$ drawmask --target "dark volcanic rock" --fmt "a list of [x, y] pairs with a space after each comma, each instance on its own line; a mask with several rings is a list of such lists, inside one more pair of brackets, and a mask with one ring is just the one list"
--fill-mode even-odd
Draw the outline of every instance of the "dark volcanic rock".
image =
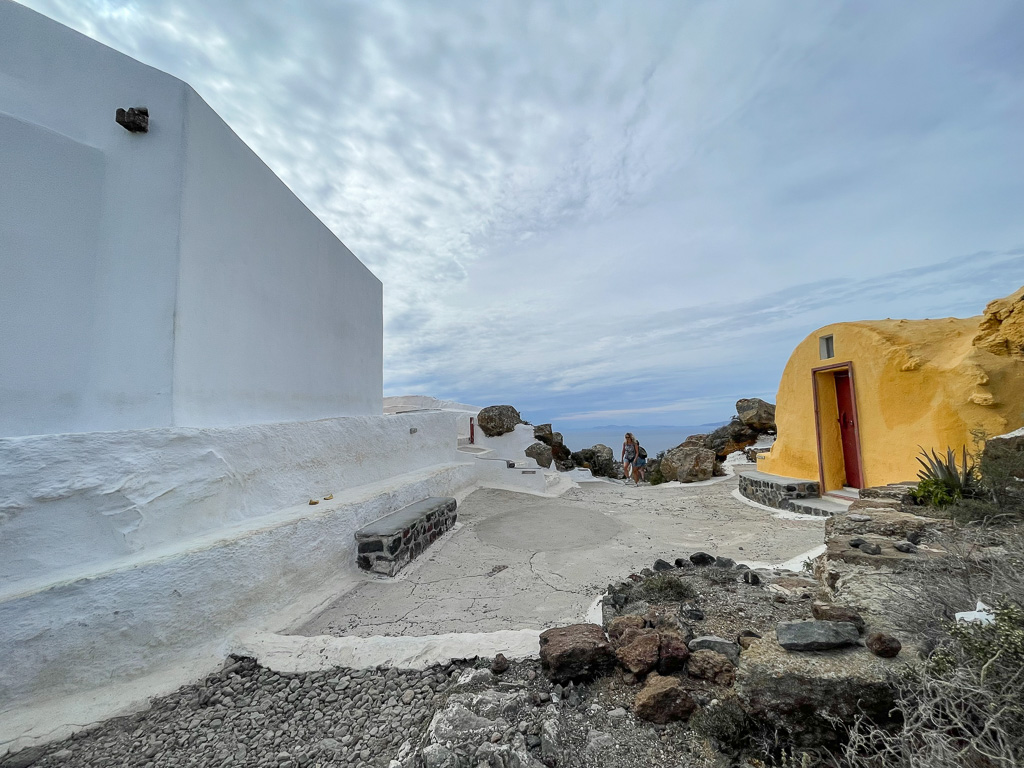
[[596, 624], [578, 624], [550, 629], [540, 634], [540, 657], [542, 668], [547, 677], [553, 681], [561, 682], [603, 673], [614, 667], [615, 655], [605, 636], [603, 629]]
[[779, 644], [788, 651], [818, 651], [856, 644], [859, 638], [858, 628], [852, 622], [813, 621], [802, 621], [780, 622], [777, 626], [776, 632]]
[[552, 426], [549, 422], [548, 424], [534, 425], [534, 435], [535, 439], [549, 446], [550, 446], [555, 442], [553, 435]]
[[812, 605], [812, 614], [814, 618], [821, 621], [842, 622], [851, 623], [855, 625], [859, 630], [863, 630], [865, 624], [864, 620], [858, 612], [852, 608], [848, 606], [838, 604], [815, 601]]
[[662, 724], [672, 721], [685, 720], [696, 710], [696, 704], [690, 695], [683, 687], [680, 681], [674, 677], [665, 677], [653, 672], [648, 677], [643, 689], [638, 693], [634, 703], [634, 712], [637, 717], [650, 722]]
[[713, 451], [719, 460], [724, 460], [729, 454], [742, 449], [756, 442], [759, 435], [758, 431], [750, 428], [737, 419], [715, 430], [705, 438], [704, 447]]
[[553, 453], [550, 445], [540, 442], [536, 442], [525, 449], [524, 453], [529, 457], [534, 459], [541, 467], [548, 468], [551, 466], [553, 459]]
[[477, 423], [486, 436], [495, 437], [513, 431], [515, 427], [523, 422], [517, 409], [510, 405], [496, 405], [483, 408], [477, 415]]
[[619, 645], [615, 652], [619, 662], [626, 669], [636, 675], [643, 675], [653, 669], [658, 662], [659, 658], [660, 637], [657, 631], [652, 629], [637, 630], [630, 642]]
[[724, 656], [736, 666], [739, 662], [740, 648], [738, 644], [717, 636], [711, 635], [707, 635], [695, 638], [688, 643], [688, 648], [692, 654], [700, 650], [711, 650]]
[[661, 674], [667, 674], [681, 670], [685, 667], [690, 654], [687, 636], [679, 632], [671, 631], [662, 631], [660, 635], [659, 660], [658, 669]]
[[892, 658], [899, 654], [902, 648], [901, 642], [894, 636], [879, 632], [876, 632], [869, 635], [866, 639], [866, 645], [871, 652], [880, 657], [887, 658]]
[[691, 554], [689, 558], [692, 563], [697, 566], [707, 566], [714, 565], [716, 560], [715, 556], [709, 554], [704, 552], [696, 552]]
[[663, 559], [658, 558], [653, 565], [653, 570], [657, 572], [660, 571], [674, 570], [676, 566], [674, 566]]
[[688, 671], [690, 676], [699, 679], [707, 680], [718, 685], [731, 686], [735, 680], [735, 666], [725, 655], [709, 649], [696, 650], [691, 654], [688, 664]]

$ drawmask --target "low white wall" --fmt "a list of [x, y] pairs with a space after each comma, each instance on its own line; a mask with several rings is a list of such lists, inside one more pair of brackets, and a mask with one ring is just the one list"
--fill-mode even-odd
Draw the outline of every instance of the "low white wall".
[[430, 466], [471, 461], [456, 449], [457, 415], [439, 411], [382, 417], [355, 417], [243, 427], [195, 429], [176, 428], [0, 439], [0, 596], [83, 575], [99, 567], [121, 564], [170, 550], [189, 549], [193, 538], [331, 494], [340, 497], [346, 490]]
[[[464, 496], [473, 485], [476, 471], [470, 463], [423, 469], [364, 487], [345, 501], [323, 502], [315, 507], [301, 505], [266, 520], [267, 525], [230, 538], [209, 537], [202, 545], [173, 557], [158, 558], [132, 567], [116, 569], [0, 601], [0, 748], [66, 736], [76, 723], [91, 722], [117, 711], [97, 711], [79, 703], [95, 688], [114, 683], [121, 686], [159, 670], [173, 670], [150, 695], [167, 692], [200, 677], [222, 660], [227, 641], [235, 631], [258, 629], [279, 631], [333, 595], [355, 577], [353, 533], [364, 524], [426, 496]], [[40, 715], [21, 713], [27, 707]]]

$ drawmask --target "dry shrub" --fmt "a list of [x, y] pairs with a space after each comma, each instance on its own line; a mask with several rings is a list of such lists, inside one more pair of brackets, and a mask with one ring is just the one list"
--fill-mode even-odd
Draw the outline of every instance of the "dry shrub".
[[[844, 768], [1007, 768], [1024, 764], [1024, 607], [1024, 537], [1017, 529], [965, 528], [942, 543], [950, 553], [950, 558], [924, 563], [904, 573], [898, 589], [902, 630], [921, 638], [928, 655], [893, 678], [896, 704], [904, 724], [900, 729], [882, 730], [866, 721], [856, 722], [849, 732], [849, 740], [835, 762]], [[995, 608], [995, 623], [955, 623], [954, 613], [973, 609], [978, 599]]]

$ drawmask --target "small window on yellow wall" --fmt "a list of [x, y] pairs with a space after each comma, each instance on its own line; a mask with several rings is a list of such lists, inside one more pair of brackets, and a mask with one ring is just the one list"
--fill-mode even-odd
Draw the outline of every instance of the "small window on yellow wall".
[[820, 359], [824, 360], [832, 358], [835, 356], [834, 347], [834, 340], [832, 335], [819, 337], [819, 343]]

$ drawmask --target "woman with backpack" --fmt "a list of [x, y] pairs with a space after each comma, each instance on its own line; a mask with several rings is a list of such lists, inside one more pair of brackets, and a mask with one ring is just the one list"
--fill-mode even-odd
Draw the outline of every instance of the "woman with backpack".
[[631, 477], [638, 486], [639, 480], [642, 476], [642, 469], [646, 464], [646, 452], [640, 445], [631, 432], [626, 432], [620, 459], [623, 465], [623, 471], [627, 482]]

